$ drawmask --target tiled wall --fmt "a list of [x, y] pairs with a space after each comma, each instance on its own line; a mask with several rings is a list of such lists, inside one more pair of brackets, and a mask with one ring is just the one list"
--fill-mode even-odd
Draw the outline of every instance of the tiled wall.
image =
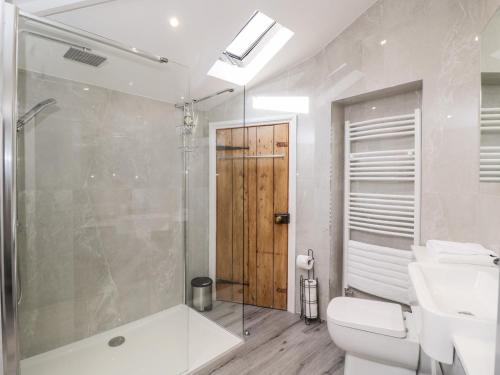
[[455, 352], [454, 359], [454, 360], [452, 365], [448, 365], [442, 364], [443, 375], [466, 375], [465, 371], [459, 359], [457, 354]]
[[182, 112], [165, 103], [53, 77], [21, 71], [19, 75], [19, 112], [23, 113], [34, 104], [44, 99], [55, 98], [58, 103], [37, 116], [19, 135], [18, 198], [19, 220], [18, 245], [22, 291], [20, 310], [21, 350], [23, 358], [31, 356], [146, 316], [182, 302], [184, 284], [182, 220], [182, 156], [178, 147], [177, 125], [182, 122]]

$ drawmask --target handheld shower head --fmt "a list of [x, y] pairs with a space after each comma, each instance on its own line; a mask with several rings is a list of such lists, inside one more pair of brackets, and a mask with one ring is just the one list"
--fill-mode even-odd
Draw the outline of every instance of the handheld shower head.
[[35, 117], [38, 113], [42, 111], [48, 107], [57, 103], [57, 102], [54, 98], [50, 98], [38, 103], [32, 108], [17, 120], [17, 129], [18, 131], [22, 129], [26, 123], [27, 123]]

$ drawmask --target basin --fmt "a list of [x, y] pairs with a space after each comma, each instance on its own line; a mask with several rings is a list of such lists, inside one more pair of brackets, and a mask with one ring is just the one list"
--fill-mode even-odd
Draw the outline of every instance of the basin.
[[409, 264], [409, 274], [412, 288], [411, 292], [413, 301], [418, 302], [412, 307], [417, 323], [417, 328], [422, 349], [432, 358], [440, 362], [448, 364], [453, 363], [453, 357], [454, 349], [453, 338], [458, 336], [475, 338], [486, 341], [494, 340], [496, 332], [496, 320], [498, 297], [498, 282], [499, 272], [496, 267], [482, 267], [478, 266], [419, 262]]

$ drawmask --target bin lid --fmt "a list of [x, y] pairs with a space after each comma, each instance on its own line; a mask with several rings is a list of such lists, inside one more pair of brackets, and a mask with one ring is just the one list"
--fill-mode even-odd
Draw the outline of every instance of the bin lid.
[[191, 284], [194, 287], [202, 287], [211, 286], [212, 284], [213, 283], [211, 278], [207, 277], [197, 277], [192, 279]]

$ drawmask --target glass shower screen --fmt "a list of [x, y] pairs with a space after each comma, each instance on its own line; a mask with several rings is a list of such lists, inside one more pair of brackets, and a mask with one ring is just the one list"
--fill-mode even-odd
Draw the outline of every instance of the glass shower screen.
[[184, 304], [184, 251], [183, 154], [178, 145], [177, 128], [182, 122], [183, 112], [173, 106], [180, 97], [188, 97], [188, 70], [176, 64], [96, 36], [26, 15], [20, 15], [18, 29], [16, 194], [17, 198], [18, 328], [20, 371], [21, 375], [123, 373], [125, 368], [130, 373], [183, 373], [189, 369], [189, 314]]

